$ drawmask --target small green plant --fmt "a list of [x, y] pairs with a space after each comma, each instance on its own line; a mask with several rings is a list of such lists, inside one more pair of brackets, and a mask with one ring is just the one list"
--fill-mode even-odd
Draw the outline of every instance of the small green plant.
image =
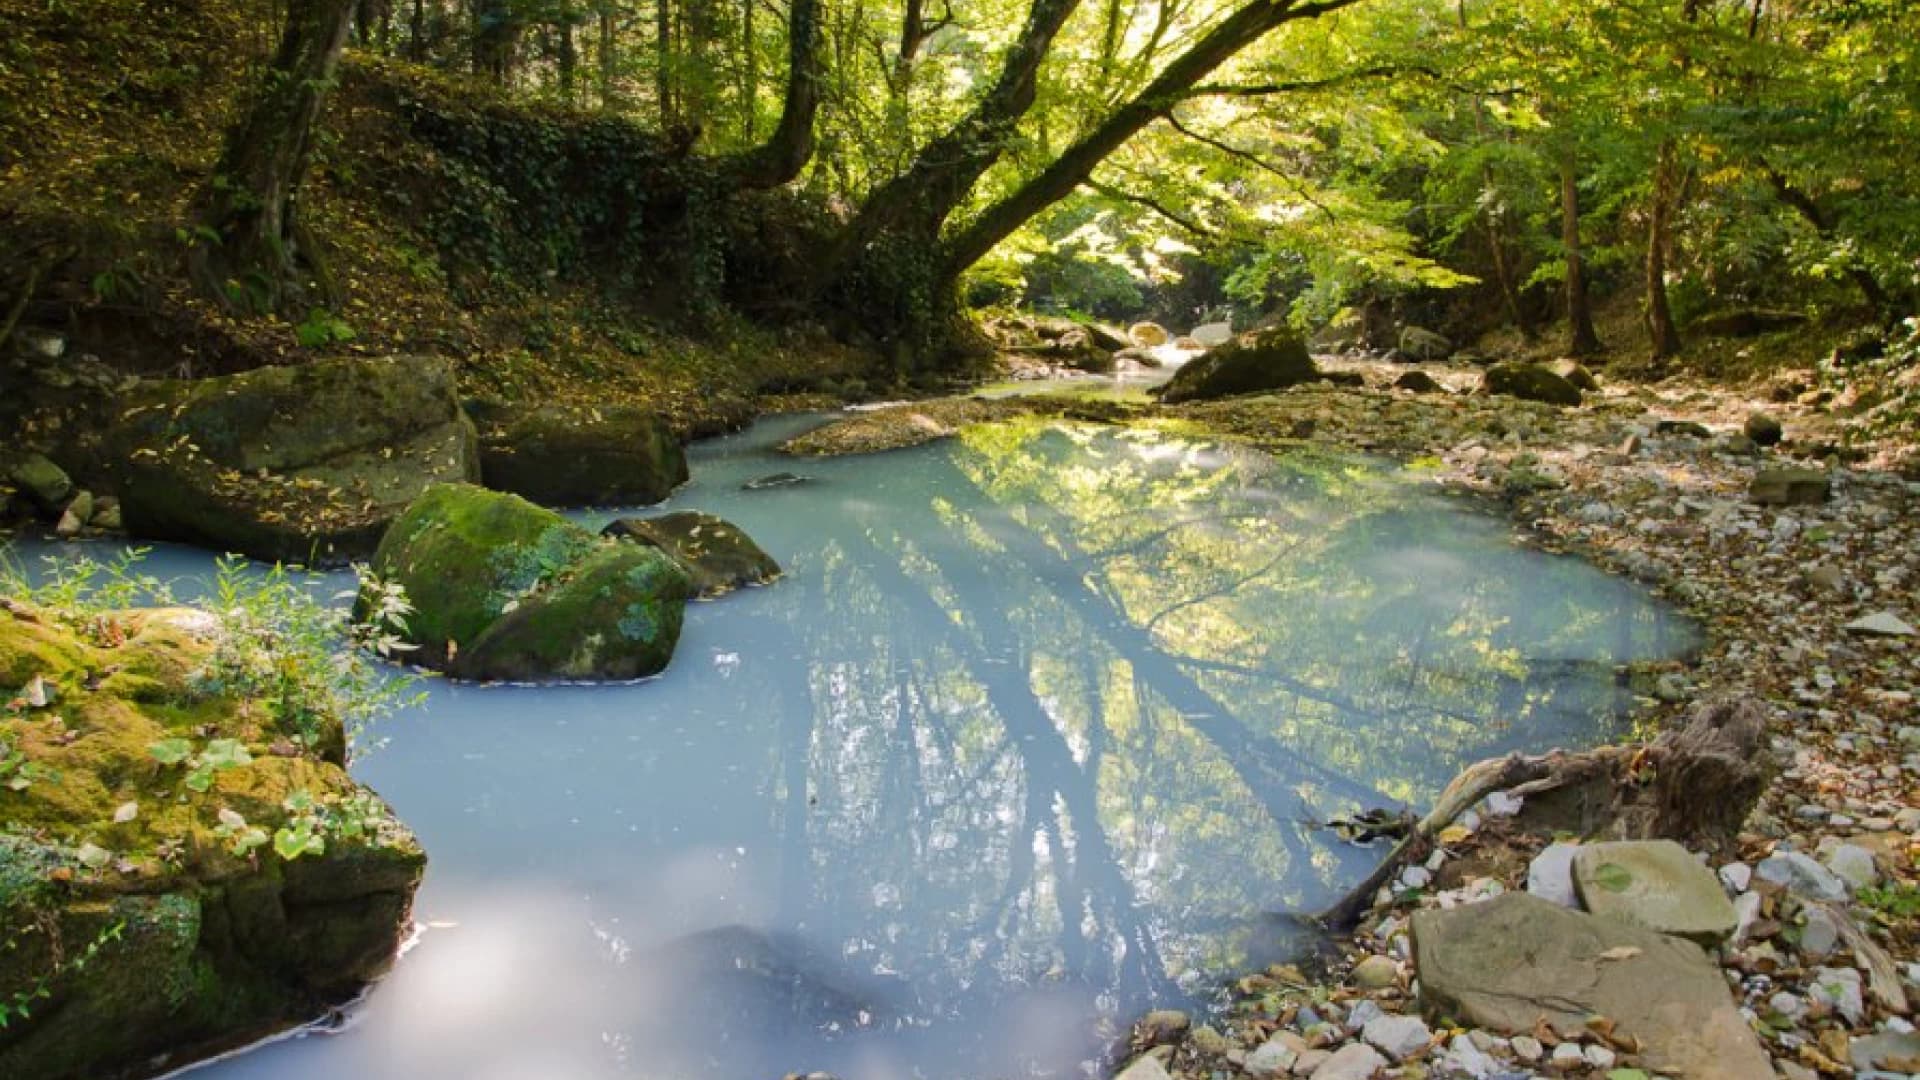
[[352, 326], [323, 308], [310, 309], [305, 320], [294, 327], [296, 342], [303, 348], [317, 348], [350, 341], [357, 336]]
[[184, 779], [185, 786], [196, 793], [205, 793], [210, 789], [217, 774], [225, 770], [243, 767], [252, 763], [252, 755], [238, 740], [230, 738], [215, 738], [196, 754], [190, 741], [184, 738], [174, 737], [148, 744], [148, 755], [163, 766], [188, 765], [188, 771]]
[[1885, 921], [1910, 921], [1920, 916], [1920, 887], [1903, 883], [1864, 887], [1857, 892], [1858, 901]]
[[[33, 985], [0, 998], [0, 1030], [7, 1028], [17, 1019], [30, 1019], [35, 1003], [50, 998], [53, 983], [63, 973], [84, 971], [106, 946], [121, 939], [126, 926], [123, 921], [108, 925], [79, 953], [64, 961], [57, 960], [52, 967], [37, 978]], [[4, 945], [7, 951], [18, 950], [21, 936], [43, 930], [36, 925], [8, 937]]]
[[0, 734], [0, 786], [15, 792], [25, 791], [36, 782], [58, 783], [60, 776], [58, 771], [29, 760], [10, 738]]

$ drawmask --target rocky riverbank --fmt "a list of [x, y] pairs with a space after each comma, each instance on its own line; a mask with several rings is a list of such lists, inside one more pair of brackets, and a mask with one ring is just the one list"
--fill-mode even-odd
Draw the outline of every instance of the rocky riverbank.
[[[1920, 486], [1897, 471], [1910, 449], [1896, 440], [1838, 451], [1839, 422], [1809, 406], [1762, 403], [1704, 386], [1611, 388], [1575, 410], [1487, 397], [1315, 389], [1168, 410], [1203, 427], [1279, 449], [1305, 442], [1394, 454], [1449, 488], [1499, 498], [1532, 543], [1585, 556], [1656, 587], [1705, 623], [1710, 641], [1694, 666], [1658, 679], [1642, 702], [1642, 731], [1670, 730], [1699, 700], [1743, 701], [1762, 716], [1773, 776], [1730, 846], [1699, 871], [1731, 919], [1691, 952], [1725, 984], [1687, 982], [1620, 914], [1578, 914], [1573, 845], [1513, 827], [1510, 812], [1526, 800], [1500, 792], [1459, 819], [1379, 894], [1344, 947], [1346, 961], [1315, 977], [1282, 967], [1241, 979], [1232, 1008], [1211, 1028], [1159, 1013], [1137, 1026], [1127, 1080], [1174, 1077], [1564, 1076], [1765, 1075], [1903, 1076], [1920, 1070], [1920, 1041], [1908, 1020], [1908, 998], [1917, 991], [1915, 854], [1920, 847], [1920, 723], [1913, 701], [1920, 673], [1911, 624], [1920, 616]], [[1471, 1006], [1459, 969], [1438, 951], [1479, 934], [1484, 949], [1513, 959], [1479, 980], [1531, 972], [1528, 985], [1479, 987], [1538, 1007], [1537, 1023]], [[1679, 1029], [1651, 1015], [1693, 996], [1720, 1000], [1728, 1014]], [[1552, 1003], [1592, 1013], [1572, 1029], [1554, 1022]], [[1523, 952], [1586, 932], [1589, 947]], [[1459, 387], [1468, 377], [1436, 370], [1438, 385]], [[1597, 993], [1620, 982], [1639, 993]]]

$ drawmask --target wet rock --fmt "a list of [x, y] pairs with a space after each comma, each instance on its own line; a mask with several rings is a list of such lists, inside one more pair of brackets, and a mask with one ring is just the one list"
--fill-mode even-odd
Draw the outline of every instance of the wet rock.
[[1185, 365], [1158, 392], [1163, 402], [1172, 404], [1283, 389], [1319, 380], [1322, 376], [1299, 337], [1285, 330], [1268, 330], [1247, 341], [1229, 344]]
[[431, 484], [478, 479], [473, 429], [455, 398], [452, 367], [435, 358], [346, 358], [267, 368], [217, 378], [144, 383], [107, 437], [107, 454], [118, 479], [124, 525], [136, 537], [179, 541], [265, 560], [329, 566], [371, 554], [389, 523]]
[[1827, 502], [1831, 495], [1831, 481], [1827, 473], [1819, 470], [1795, 468], [1773, 468], [1760, 470], [1749, 483], [1748, 497], [1751, 502], [1762, 505], [1817, 505]]
[[743, 587], [765, 585], [777, 579], [782, 572], [777, 562], [764, 552], [745, 532], [723, 518], [696, 511], [680, 511], [653, 518], [620, 518], [603, 528], [603, 535], [645, 544], [659, 549], [679, 563], [692, 580], [697, 598], [712, 598]]
[[61, 514], [56, 525], [56, 535], [66, 539], [79, 535], [92, 519], [94, 510], [94, 497], [90, 492], [83, 490], [76, 493]]
[[1171, 1080], [1169, 1073], [1157, 1058], [1149, 1055], [1138, 1058], [1116, 1077], [1115, 1080]]
[[1542, 1019], [1566, 1037], [1579, 1037], [1594, 1014], [1613, 1019], [1618, 1032], [1641, 1040], [1647, 1067], [1720, 1080], [1737, 1080], [1766, 1075], [1769, 1061], [1737, 1010], [1719, 971], [1696, 945], [1663, 934], [1564, 908], [1527, 894], [1508, 893], [1487, 902], [1446, 910], [1422, 910], [1413, 916], [1413, 934], [1422, 1005], [1430, 1012], [1500, 1032], [1529, 1032]]
[[1175, 1044], [1183, 1040], [1191, 1029], [1191, 1019], [1188, 1014], [1179, 1010], [1163, 1009], [1150, 1012], [1135, 1024], [1134, 1033], [1136, 1045], [1151, 1046]]
[[1736, 913], [1715, 876], [1681, 845], [1669, 840], [1596, 843], [1582, 848], [1572, 861], [1575, 890], [1589, 912], [1665, 933], [1676, 934], [1710, 946], [1730, 935], [1736, 926]]
[[1294, 1068], [1300, 1052], [1278, 1037], [1267, 1041], [1247, 1055], [1243, 1067], [1244, 1071], [1257, 1080], [1288, 1075]]
[[664, 419], [651, 412], [627, 407], [581, 410], [545, 406], [489, 425], [480, 440], [481, 475], [487, 487], [516, 494], [544, 506], [645, 505], [661, 501], [689, 477], [682, 445]]
[[780, 472], [749, 480], [741, 485], [742, 490], [751, 491], [771, 490], [780, 488], [798, 486], [813, 483], [813, 478], [787, 472]]
[[1773, 854], [1756, 865], [1754, 874], [1762, 880], [1786, 887], [1791, 893], [1808, 899], [1834, 901], [1846, 899], [1848, 892], [1845, 882], [1816, 860], [1800, 852], [1784, 851]]
[[1388, 1065], [1389, 1061], [1372, 1047], [1364, 1043], [1351, 1043], [1342, 1047], [1320, 1062], [1309, 1075], [1312, 1080], [1372, 1080], [1376, 1073]]
[[1781, 422], [1773, 415], [1763, 412], [1754, 412], [1748, 416], [1743, 426], [1743, 435], [1757, 445], [1765, 448], [1776, 445], [1782, 440], [1784, 432]]
[[1655, 434], [1665, 436], [1678, 436], [1704, 440], [1712, 437], [1712, 431], [1703, 424], [1695, 421], [1667, 419], [1661, 419], [1655, 425]]
[[1417, 361], [1433, 361], [1444, 360], [1454, 352], [1453, 343], [1443, 335], [1427, 329], [1409, 325], [1401, 330], [1398, 342], [1398, 351], [1404, 356]]
[[1493, 366], [1486, 371], [1480, 385], [1480, 393], [1510, 396], [1525, 400], [1564, 406], [1578, 406], [1583, 399], [1581, 391], [1570, 382], [1543, 365], [1517, 362], [1505, 362]]
[[633, 679], [665, 669], [680, 632], [683, 604], [693, 588], [686, 572], [664, 552], [646, 545], [605, 540], [553, 512], [516, 497], [463, 484], [431, 487], [393, 523], [371, 560], [377, 579], [403, 586], [416, 610], [401, 633], [418, 648], [411, 658], [458, 677], [484, 680]]

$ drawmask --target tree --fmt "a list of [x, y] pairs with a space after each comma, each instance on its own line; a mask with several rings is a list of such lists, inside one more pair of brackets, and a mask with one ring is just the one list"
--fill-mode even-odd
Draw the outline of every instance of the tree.
[[213, 177], [201, 195], [199, 218], [202, 240], [191, 249], [190, 270], [203, 291], [232, 310], [268, 312], [294, 307], [312, 292], [331, 293], [320, 258], [299, 219], [298, 195], [311, 158], [314, 125], [332, 83], [355, 9], [355, 0], [289, 0], [284, 35], [252, 103], [228, 135]]

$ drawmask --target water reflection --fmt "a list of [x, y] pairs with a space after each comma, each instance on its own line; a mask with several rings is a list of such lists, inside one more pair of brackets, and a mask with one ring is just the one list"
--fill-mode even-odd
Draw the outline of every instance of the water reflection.
[[[870, 458], [807, 464], [808, 486], [742, 492], [744, 480], [793, 467], [763, 450], [793, 427], [777, 422], [699, 450], [693, 486], [673, 500], [733, 518], [790, 568], [782, 583], [696, 608], [671, 671], [635, 688], [437, 686], [427, 709], [392, 725], [392, 744], [360, 769], [416, 828], [434, 857], [419, 915], [439, 922], [344, 1037], [281, 1044], [208, 1070], [223, 1077], [762, 1077], [819, 1067], [853, 1079], [1077, 1074], [1100, 1043], [1099, 1022], [1204, 991], [1278, 933], [1262, 913], [1315, 909], [1363, 874], [1378, 854], [1335, 844], [1310, 822], [1365, 806], [1424, 802], [1466, 760], [1600, 738], [1622, 704], [1610, 665], [1683, 648], [1686, 634], [1636, 590], [1576, 563], [1513, 548], [1501, 526], [1424, 491], [1401, 474], [1349, 458], [1273, 458], [1168, 433], [1019, 424], [982, 429], [961, 442]], [[201, 556], [172, 550], [156, 557], [183, 574], [205, 569]]]

